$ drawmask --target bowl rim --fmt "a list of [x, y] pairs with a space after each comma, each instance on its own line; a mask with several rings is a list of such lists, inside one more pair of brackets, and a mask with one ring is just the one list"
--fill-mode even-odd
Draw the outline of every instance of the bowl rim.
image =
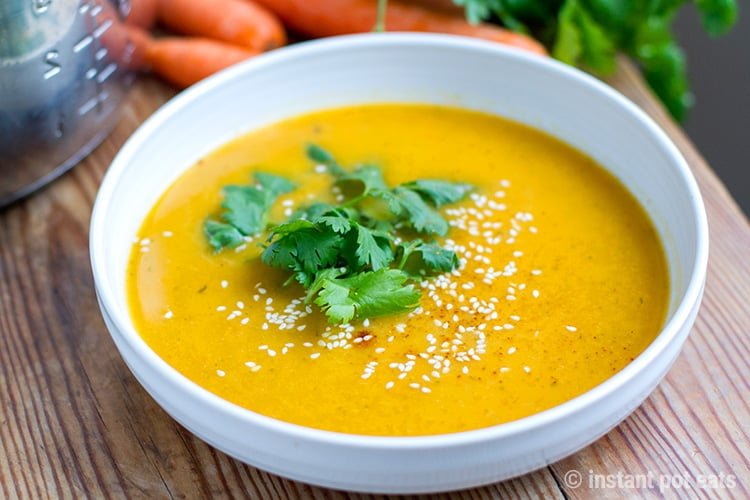
[[[190, 394], [202, 405], [206, 405], [243, 423], [306, 441], [357, 448], [415, 450], [430, 450], [502, 439], [532, 431], [576, 413], [601, 400], [627, 383], [648, 367], [670, 345], [690, 316], [691, 311], [701, 298], [708, 262], [708, 224], [703, 201], [696, 180], [681, 153], [665, 133], [646, 113], [616, 90], [581, 71], [551, 59], [491, 42], [450, 35], [414, 33], [387, 33], [347, 35], [306, 42], [279, 49], [241, 63], [218, 73], [178, 94], [155, 112], [134, 132], [114, 158], [102, 182], [94, 204], [90, 227], [90, 256], [96, 291], [101, 307], [106, 311], [118, 332], [109, 331], [113, 339], [117, 334], [133, 352], [161, 376]], [[253, 72], [262, 71], [267, 67], [317, 55], [372, 47], [381, 48], [425, 47], [458, 49], [509, 59], [555, 73], [611, 100], [640, 124], [660, 145], [679, 174], [691, 200], [692, 216], [695, 220], [698, 242], [687, 288], [671, 318], [643, 352], [618, 372], [598, 385], [574, 398], [546, 410], [516, 420], [487, 427], [451, 433], [414, 436], [388, 436], [352, 434], [308, 427], [261, 414], [228, 401], [200, 386], [180, 373], [155, 353], [133, 328], [123, 321], [123, 316], [130, 317], [126, 304], [119, 304], [115, 300], [106, 262], [105, 222], [113, 194], [132, 157], [153, 132], [180, 110], [231, 81]]]

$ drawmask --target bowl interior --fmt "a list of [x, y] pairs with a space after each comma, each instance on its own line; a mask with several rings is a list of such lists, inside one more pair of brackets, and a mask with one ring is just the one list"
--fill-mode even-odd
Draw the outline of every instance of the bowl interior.
[[135, 332], [127, 310], [125, 277], [132, 240], [147, 213], [167, 186], [202, 156], [238, 135], [279, 120], [319, 109], [374, 102], [408, 102], [443, 104], [498, 114], [542, 130], [589, 154], [622, 181], [646, 209], [662, 238], [670, 268], [671, 294], [667, 322], [676, 312], [700, 266], [706, 236], [702, 204], [695, 183], [679, 153], [658, 128], [623, 97], [580, 72], [542, 58], [501, 49], [492, 44], [440, 36], [418, 35], [365, 35], [303, 45], [275, 52], [234, 68], [183, 93], [143, 125], [117, 156], [100, 192], [92, 224], [92, 251], [99, 295], [114, 318], [129, 332]]

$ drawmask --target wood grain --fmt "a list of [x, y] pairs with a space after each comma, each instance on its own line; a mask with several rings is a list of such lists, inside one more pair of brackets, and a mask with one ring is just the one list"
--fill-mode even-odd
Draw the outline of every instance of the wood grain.
[[[134, 128], [173, 93], [155, 80], [139, 80], [114, 134], [84, 162], [53, 185], [0, 214], [0, 498], [113, 497], [153, 498], [266, 497], [365, 498], [369, 496], [330, 491], [289, 481], [241, 464], [199, 441], [168, 417], [135, 381], [117, 353], [102, 323], [94, 296], [87, 246], [89, 215], [98, 185], [109, 162]], [[457, 498], [615, 498], [631, 496], [750, 497], [750, 309], [750, 225], [704, 160], [653, 98], [632, 66], [622, 61], [620, 73], [610, 82], [651, 114], [679, 146], [696, 175], [706, 201], [711, 233], [711, 255], [704, 304], [684, 351], [664, 382], [630, 418], [597, 442], [578, 453], [547, 468], [510, 481], [450, 495]], [[693, 486], [687, 489], [590, 489], [589, 474], [617, 474], [688, 475], [695, 481], [700, 474], [733, 474], [736, 483], [734, 489], [706, 490]], [[572, 469], [583, 473], [584, 485], [575, 489], [565, 484], [565, 474]]]

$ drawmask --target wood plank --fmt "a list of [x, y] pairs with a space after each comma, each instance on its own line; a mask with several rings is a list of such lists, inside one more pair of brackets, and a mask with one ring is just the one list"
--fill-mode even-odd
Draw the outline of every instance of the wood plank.
[[[129, 373], [106, 332], [95, 301], [87, 245], [89, 216], [98, 185], [111, 159], [135, 127], [173, 93], [156, 80], [139, 79], [113, 135], [78, 167], [47, 189], [0, 213], [0, 497], [122, 496], [155, 498], [224, 496], [342, 498], [375, 498], [370, 496], [331, 491], [289, 481], [241, 464], [204, 444], [169, 418], [151, 399]], [[750, 496], [750, 470], [749, 459], [750, 409], [745, 399], [750, 392], [750, 310], [745, 302], [750, 298], [750, 261], [745, 257], [750, 246], [750, 227], [726, 191], [678, 127], [667, 118], [630, 64], [623, 63], [621, 73], [611, 82], [655, 117], [686, 155], [705, 195], [711, 229], [711, 258], [705, 301], [695, 328], [680, 359], [666, 379], [641, 408], [616, 429], [590, 447], [546, 469], [507, 482], [450, 495], [459, 498], [553, 498], [650, 493], [566, 487], [564, 477], [569, 470], [602, 474], [719, 474], [736, 474], [738, 486], [730, 492], [737, 496]], [[710, 492], [694, 489], [695, 496], [707, 496]]]

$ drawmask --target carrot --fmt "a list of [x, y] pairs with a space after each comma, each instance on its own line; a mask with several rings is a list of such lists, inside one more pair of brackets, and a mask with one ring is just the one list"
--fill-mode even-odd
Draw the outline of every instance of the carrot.
[[281, 23], [273, 13], [251, 1], [239, 0], [158, 0], [158, 20], [173, 31], [181, 34], [211, 38], [233, 44], [247, 49], [263, 51], [282, 46], [286, 43], [286, 34]]
[[243, 49], [220, 41], [202, 38], [187, 38], [170, 37], [149, 40], [145, 48], [145, 61], [152, 71], [164, 79], [181, 88], [189, 86], [227, 67], [256, 55], [261, 52]]
[[130, 0], [130, 11], [127, 18], [126, 23], [130, 25], [145, 29], [149, 29], [155, 24], [157, 13], [157, 0]]
[[[368, 32], [372, 30], [376, 22], [377, 0], [255, 0], [277, 14], [287, 26], [308, 36], [319, 37]], [[397, 1], [388, 1], [385, 29], [389, 31], [410, 31], [443, 33], [461, 35], [484, 39], [524, 49], [539, 54], [546, 54], [545, 48], [538, 42], [530, 37], [488, 24], [471, 25], [461, 17]]]

